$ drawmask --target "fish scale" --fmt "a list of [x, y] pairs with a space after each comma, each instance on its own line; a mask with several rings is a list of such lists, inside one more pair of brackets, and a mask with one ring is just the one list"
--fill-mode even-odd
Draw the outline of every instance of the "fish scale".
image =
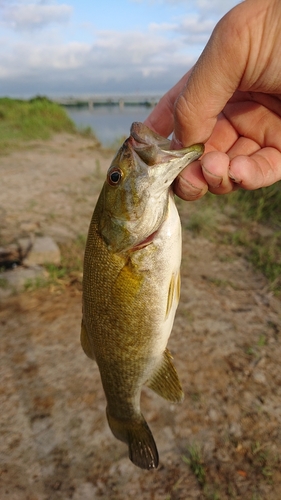
[[97, 362], [107, 402], [106, 412], [109, 425], [114, 436], [128, 445], [129, 457], [134, 464], [144, 469], [157, 468], [159, 460], [157, 448], [153, 436], [140, 410], [140, 395], [144, 384], [169, 401], [180, 402], [183, 398], [183, 392], [170, 354], [166, 346], [170, 335], [179, 298], [181, 249], [181, 226], [171, 186], [173, 181], [185, 166], [200, 157], [203, 152], [203, 145], [199, 144], [177, 151], [169, 151], [170, 141], [153, 132], [141, 123], [135, 122], [131, 128], [131, 134], [118, 151], [110, 166], [91, 221], [85, 251], [83, 281], [83, 313], [81, 333], [81, 344], [86, 354]]

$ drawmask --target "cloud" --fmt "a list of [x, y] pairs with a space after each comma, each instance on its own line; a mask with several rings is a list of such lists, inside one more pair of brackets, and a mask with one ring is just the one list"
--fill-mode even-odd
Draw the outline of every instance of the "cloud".
[[[1, 95], [28, 96], [36, 94], [59, 95], [91, 94], [97, 92], [111, 92], [150, 91], [165, 92], [192, 66], [206, 43], [216, 22], [212, 15], [203, 15], [204, 3], [208, 0], [189, 0], [188, 5], [188, 15], [179, 17], [168, 17], [169, 22], [144, 24], [142, 30], [94, 30], [93, 24], [81, 33], [81, 27], [73, 21], [70, 30], [61, 25], [68, 21], [72, 13], [72, 7], [66, 3], [59, 4], [59, 0], [0, 0], [0, 14], [2, 11], [2, 29], [0, 33], [0, 45], [6, 49], [0, 52], [0, 83]], [[230, 0], [213, 0], [212, 5], [219, 9], [228, 3], [235, 4]], [[196, 11], [189, 11], [189, 5], [197, 5]], [[201, 11], [197, 10], [200, 3]], [[161, 0], [167, 2], [173, 0]]]
[[207, 42], [214, 27], [214, 22], [209, 19], [202, 19], [197, 15], [192, 15], [194, 16], [189, 16], [183, 19], [177, 27], [176, 30], [183, 38], [184, 44], [194, 45], [198, 45], [205, 46]]
[[70, 5], [64, 4], [53, 4], [37, 3], [15, 2], [10, 4], [4, 2], [3, 7], [4, 5], [2, 17], [3, 21], [9, 26], [16, 30], [25, 31], [37, 29], [44, 27], [53, 23], [64, 23], [68, 21], [72, 13], [73, 9]]
[[74, 42], [59, 44], [45, 42], [37, 45], [29, 41], [18, 43], [14, 42], [7, 51], [0, 53], [1, 95], [6, 92], [13, 96], [19, 88], [18, 95], [45, 93], [55, 95], [102, 92], [115, 90], [119, 91], [148, 90], [165, 91], [172, 85], [187, 71], [194, 61], [194, 56], [182, 52], [183, 47], [180, 41], [171, 41], [158, 34], [138, 32], [128, 32], [122, 33], [108, 30], [97, 33], [95, 41], [91, 44]]
[[179, 36], [183, 44], [188, 45], [200, 45], [204, 46], [207, 42], [214, 27], [214, 22], [210, 19], [201, 19], [199, 15], [193, 14], [180, 19], [178, 23], [170, 24], [167, 23], [159, 24], [154, 23], [149, 27], [156, 32], [168, 33], [175, 34]]
[[194, 0], [193, 2], [200, 10], [203, 14], [207, 11], [209, 15], [211, 11], [213, 13], [216, 15], [220, 15], [225, 13], [229, 10], [231, 9], [241, 1], [237, 0], [211, 0], [213, 1], [207, 0]]
[[132, 3], [140, 4], [143, 3], [151, 4], [156, 4], [183, 5], [191, 11], [196, 9], [196, 11], [200, 10], [202, 18], [206, 15], [214, 17], [219, 17], [224, 14], [231, 9], [241, 1], [237, 0], [189, 0], [187, 3], [187, 0], [131, 0]]

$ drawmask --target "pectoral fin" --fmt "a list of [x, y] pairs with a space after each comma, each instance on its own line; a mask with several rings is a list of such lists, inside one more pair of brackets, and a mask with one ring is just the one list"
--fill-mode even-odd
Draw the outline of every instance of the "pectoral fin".
[[150, 388], [162, 397], [169, 401], [176, 403], [176, 402], [180, 402], [183, 400], [184, 396], [177, 372], [172, 362], [172, 357], [168, 349], [165, 349], [163, 356], [162, 361], [160, 365], [146, 384]]
[[95, 357], [93, 353], [89, 338], [88, 333], [84, 324], [83, 319], [82, 320], [81, 326], [81, 330], [80, 339], [81, 345], [86, 355], [91, 359], [95, 360]]
[[167, 300], [166, 313], [166, 319], [167, 319], [169, 315], [173, 305], [173, 304], [175, 300], [177, 305], [178, 304], [180, 295], [180, 274], [179, 272], [176, 274], [172, 274], [168, 292]]

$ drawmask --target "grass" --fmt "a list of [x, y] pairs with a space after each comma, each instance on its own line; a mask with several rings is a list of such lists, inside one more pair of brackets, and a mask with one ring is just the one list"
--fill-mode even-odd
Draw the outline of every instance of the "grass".
[[31, 291], [45, 287], [50, 287], [54, 289], [63, 288], [71, 285], [75, 285], [77, 289], [81, 289], [83, 265], [83, 256], [86, 239], [86, 235], [79, 235], [74, 241], [60, 245], [61, 255], [61, 262], [59, 265], [46, 263], [44, 266], [47, 272], [47, 277], [38, 277], [32, 280], [27, 280], [25, 284], [25, 291]]
[[48, 285], [49, 283], [48, 278], [47, 278], [40, 276], [33, 279], [27, 279], [24, 284], [24, 290], [27, 291], [33, 291], [39, 289]]
[[[74, 123], [68, 116], [65, 110], [59, 105], [51, 101], [48, 98], [39, 96], [27, 101], [7, 98], [0, 98], [0, 152], [5, 152], [9, 149], [18, 147], [27, 141], [36, 140], [45, 140], [49, 138], [54, 134], [63, 132], [70, 133], [79, 133], [76, 128]], [[93, 135], [91, 129], [87, 128], [81, 131], [81, 134], [87, 136]]]
[[198, 482], [201, 487], [204, 487], [206, 483], [206, 475], [202, 453], [201, 448], [197, 445], [193, 445], [188, 448], [188, 456], [184, 455], [181, 459], [187, 464], [188, 464], [191, 470], [196, 478]]
[[[197, 442], [188, 447], [186, 454], [182, 456], [183, 462], [189, 466], [190, 470], [196, 478], [201, 490], [201, 497], [207, 500], [220, 500], [221, 496], [225, 497], [224, 485], [212, 480], [212, 475], [207, 463], [204, 459], [202, 448]], [[262, 445], [259, 441], [254, 441], [247, 451], [245, 457], [250, 469], [246, 474], [244, 470], [238, 471], [244, 476], [252, 474], [256, 482], [256, 487], [258, 487], [261, 480], [265, 481], [268, 484], [272, 484], [274, 475], [280, 469], [280, 457], [273, 453], [266, 445]], [[232, 482], [229, 477], [228, 494], [227, 498], [237, 498], [234, 487], [232, 489]], [[250, 500], [262, 500], [258, 493], [253, 493]]]
[[[190, 212], [184, 227], [195, 235], [201, 235], [221, 244], [227, 244], [244, 247], [247, 259], [268, 278], [272, 292], [281, 294], [281, 218], [280, 214], [281, 198], [281, 181], [269, 187], [251, 191], [240, 190], [230, 195], [220, 197], [208, 194], [202, 199], [189, 205]], [[229, 226], [229, 221], [233, 223], [234, 231], [228, 231], [224, 230], [224, 223]], [[179, 210], [184, 206], [179, 202]]]
[[187, 464], [197, 480], [202, 492], [202, 494], [206, 500], [220, 500], [220, 496], [217, 490], [217, 485], [208, 484], [207, 480], [207, 476], [206, 465], [204, 461], [203, 454], [201, 447], [197, 444], [193, 444], [187, 448], [187, 455], [183, 455], [182, 458], [183, 462]]
[[281, 218], [280, 214], [281, 198], [281, 182], [277, 182], [272, 186], [254, 191], [239, 191], [232, 196], [231, 202], [236, 209], [236, 213], [240, 224], [244, 226], [242, 230], [240, 228], [240, 241], [238, 232], [238, 242], [246, 247], [248, 258], [253, 265], [264, 273], [269, 280], [273, 291], [277, 293], [281, 293]]
[[281, 219], [280, 215], [281, 197], [281, 182], [277, 182], [272, 186], [251, 191], [236, 191], [229, 200], [225, 200], [225, 203], [231, 203], [236, 209], [236, 213], [240, 224], [244, 226], [244, 233], [240, 232], [240, 243], [247, 248], [248, 260], [269, 279], [273, 292], [281, 293]]
[[277, 232], [265, 241], [260, 237], [256, 237], [252, 239], [247, 244], [249, 248], [249, 260], [259, 269], [267, 276], [272, 285], [272, 289], [281, 292], [281, 258], [280, 254], [281, 242], [281, 232]]
[[280, 465], [280, 460], [278, 456], [273, 454], [270, 449], [269, 449], [264, 446], [262, 446], [260, 442], [257, 441], [252, 444], [249, 458], [251, 465], [255, 471], [256, 476], [261, 475], [268, 483], [272, 483], [272, 478], [275, 472], [279, 469]]
[[281, 182], [280, 181], [271, 186], [252, 191], [239, 190], [231, 195], [235, 204], [240, 206], [245, 213], [246, 217], [258, 222], [265, 222], [269, 221], [273, 223], [281, 224], [280, 217], [281, 186]]
[[[6, 279], [1, 277], [0, 278], [0, 288], [5, 289], [8, 287], [8, 283]], [[1, 273], [1, 268], [0, 271]]]

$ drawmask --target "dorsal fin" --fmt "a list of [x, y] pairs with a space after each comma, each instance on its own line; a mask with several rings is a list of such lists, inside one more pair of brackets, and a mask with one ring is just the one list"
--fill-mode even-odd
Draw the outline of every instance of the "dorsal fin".
[[172, 362], [172, 357], [168, 349], [166, 348], [163, 355], [162, 361], [160, 365], [156, 370], [151, 378], [147, 381], [146, 385], [153, 390], [162, 397], [169, 401], [176, 403], [176, 402], [180, 402], [183, 400], [184, 396], [177, 372]]

